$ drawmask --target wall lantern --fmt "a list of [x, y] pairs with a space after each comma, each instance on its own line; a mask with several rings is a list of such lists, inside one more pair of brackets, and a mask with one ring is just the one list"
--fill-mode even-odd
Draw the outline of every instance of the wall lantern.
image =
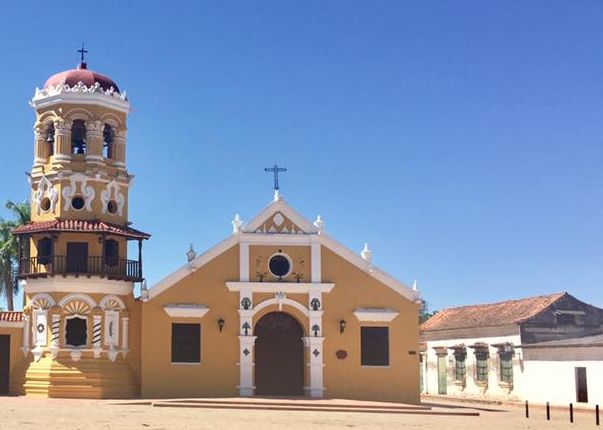
[[219, 329], [219, 331], [222, 332], [225, 322], [226, 321], [222, 318], [220, 318], [220, 320], [219, 318], [217, 322]]
[[342, 319], [339, 322], [340, 334], [343, 334], [345, 330], [346, 325], [346, 321]]

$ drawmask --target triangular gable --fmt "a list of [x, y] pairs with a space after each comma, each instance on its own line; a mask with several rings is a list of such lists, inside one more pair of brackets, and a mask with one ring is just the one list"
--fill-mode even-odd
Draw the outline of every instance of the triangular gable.
[[244, 225], [241, 230], [244, 233], [274, 234], [277, 233], [310, 234], [318, 234], [319, 229], [306, 219], [285, 202], [282, 197], [270, 203], [266, 208], [250, 221]]

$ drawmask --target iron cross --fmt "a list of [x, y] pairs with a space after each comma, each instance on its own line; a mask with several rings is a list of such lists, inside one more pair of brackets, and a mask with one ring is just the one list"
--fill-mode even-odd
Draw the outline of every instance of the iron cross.
[[76, 51], [81, 54], [81, 63], [84, 63], [84, 55], [89, 52], [85, 49], [84, 44], [85, 43], [82, 43], [82, 47], [78, 50]]
[[273, 167], [269, 168], [264, 168], [265, 172], [273, 172], [274, 174], [274, 190], [279, 190], [279, 183], [278, 176], [279, 172], [285, 172], [288, 170], [285, 168], [279, 167], [276, 163]]

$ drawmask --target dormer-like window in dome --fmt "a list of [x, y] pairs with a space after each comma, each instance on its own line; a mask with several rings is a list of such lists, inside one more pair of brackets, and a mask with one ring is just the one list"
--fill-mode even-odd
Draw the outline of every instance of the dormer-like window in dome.
[[46, 131], [46, 135], [47, 155], [50, 156], [54, 155], [55, 130], [54, 126], [55, 125], [51, 123], [47, 128]]
[[115, 132], [113, 128], [109, 125], [105, 124], [103, 135], [103, 156], [108, 159], [112, 159], [113, 157], [114, 147], [113, 149], [114, 142]]
[[86, 126], [84, 120], [74, 120], [72, 125], [71, 134], [71, 138], [72, 154], [86, 154]]

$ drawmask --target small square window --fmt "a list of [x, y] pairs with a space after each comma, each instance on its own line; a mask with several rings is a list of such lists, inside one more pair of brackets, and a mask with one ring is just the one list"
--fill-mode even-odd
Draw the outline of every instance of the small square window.
[[389, 366], [389, 331], [388, 327], [361, 327], [361, 365], [366, 366]]
[[172, 323], [172, 340], [171, 359], [172, 363], [200, 363], [200, 324], [188, 324]]

